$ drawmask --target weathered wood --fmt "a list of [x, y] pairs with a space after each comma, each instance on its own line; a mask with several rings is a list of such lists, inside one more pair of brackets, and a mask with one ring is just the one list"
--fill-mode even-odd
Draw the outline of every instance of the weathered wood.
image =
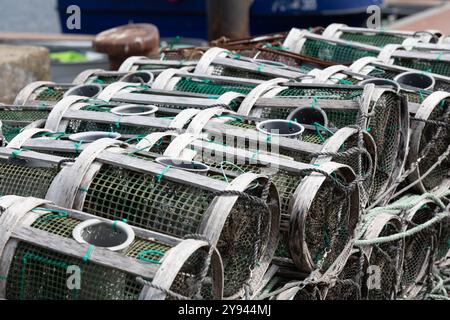
[[450, 63], [450, 53], [441, 53], [443, 54], [437, 53], [418, 51], [410, 51], [398, 50], [393, 53], [392, 57], [395, 58], [421, 59], [426, 60], [433, 61], [437, 61], [437, 57], [439, 56], [439, 62], [443, 62]]
[[[301, 107], [310, 107], [315, 104], [315, 100], [312, 98], [305, 98], [292, 96], [290, 97], [264, 98], [259, 98], [256, 102], [254, 107], [267, 108], [283, 108], [281, 109], [290, 108], [294, 109]], [[317, 106], [323, 109], [334, 109], [340, 110], [344, 109], [349, 110], [358, 110], [359, 106], [358, 102], [354, 100], [344, 100], [322, 99], [317, 99]]]
[[[181, 240], [178, 238], [168, 235], [160, 233], [150, 230], [134, 226], [131, 226], [137, 237], [149, 240], [155, 240], [173, 246], [177, 245]], [[91, 219], [96, 219], [107, 222], [112, 220], [97, 216], [85, 212], [77, 211], [79, 210], [68, 209], [64, 209], [69, 215], [69, 216], [81, 221], [85, 221]], [[41, 207], [50, 209], [61, 210], [61, 207], [57, 206], [53, 204], [47, 204]]]
[[85, 175], [88, 171], [91, 165], [96, 159], [101, 152], [111, 146], [119, 144], [117, 140], [106, 138], [91, 143], [77, 158], [71, 166], [65, 167], [61, 170], [52, 182], [46, 194], [46, 199], [50, 200], [54, 203], [63, 207], [72, 208], [74, 204], [75, 197], [80, 191], [81, 183]]
[[[63, 160], [67, 158], [65, 158], [52, 155], [35, 152], [34, 151], [22, 150], [22, 152], [14, 157], [17, 157], [15, 158], [38, 161], [36, 162], [41, 163], [47, 162], [49, 166], [58, 164]], [[0, 150], [0, 159], [8, 160], [12, 157], [12, 153], [16, 151], [13, 149], [1, 147]]]
[[118, 123], [121, 125], [125, 125], [137, 127], [157, 128], [161, 128], [161, 129], [169, 127], [171, 120], [167, 119], [153, 117], [135, 116], [127, 116], [121, 117], [117, 115], [111, 113], [90, 111], [77, 111], [69, 110], [65, 112], [64, 117], [65, 119], [78, 120], [90, 121], [102, 123], [111, 123], [113, 124]]
[[[216, 64], [222, 66], [235, 69], [247, 71], [260, 73], [264, 75], [276, 77], [281, 77], [294, 79], [304, 75], [304, 74], [299, 71], [294, 71], [289, 67], [281, 65], [283, 64], [272, 66], [270, 65], [271, 61], [263, 61], [255, 60], [251, 62], [235, 59], [218, 57], [213, 60], [212, 64]], [[276, 64], [275, 61], [271, 63]]]
[[[65, 254], [66, 255], [77, 258], [81, 260], [86, 256], [90, 246], [89, 244], [81, 244], [72, 239], [59, 236], [34, 228], [29, 227], [27, 228], [19, 228], [12, 233], [12, 237], [19, 240], [24, 241], [42, 248]], [[115, 252], [99, 247], [95, 247], [89, 258], [90, 262], [106, 267], [146, 278], [153, 278], [156, 273], [158, 266], [154, 264], [145, 263], [133, 258], [127, 257]]]
[[[208, 244], [202, 241], [187, 239], [182, 242], [177, 246], [168, 251], [165, 256], [164, 262], [157, 271], [152, 283], [158, 286], [164, 287], [166, 289], [170, 289], [170, 284], [172, 284], [185, 263], [195, 252], [203, 248], [208, 250]], [[213, 285], [213, 292], [216, 299], [223, 299], [223, 267], [220, 255], [217, 250], [213, 250], [211, 260], [212, 273], [214, 278]], [[161, 300], [167, 297], [165, 294], [159, 290], [146, 286], [141, 292], [140, 299], [145, 300]]]
[[113, 98], [114, 101], [122, 102], [141, 103], [149, 104], [166, 105], [173, 105], [187, 107], [210, 106], [218, 103], [215, 99], [209, 99], [206, 97], [200, 98], [181, 96], [168, 96], [156, 95], [144, 93], [139, 93], [119, 92], [114, 95]]
[[278, 144], [280, 148], [287, 149], [294, 152], [299, 150], [311, 153], [320, 152], [321, 148], [319, 145], [306, 142], [299, 140], [282, 137], [273, 137], [272, 141], [267, 142], [267, 136], [255, 130], [245, 129], [230, 125], [214, 123], [210, 122], [204, 127], [205, 131], [209, 134], [215, 135], [219, 135], [237, 137], [241, 138], [243, 142], [244, 138], [254, 142], [258, 142], [262, 144], [268, 145], [273, 145]]
[[[97, 160], [105, 164], [109, 164], [145, 174], [159, 175], [165, 171], [166, 167], [157, 163], [151, 162], [144, 160], [123, 155], [116, 154], [109, 152], [103, 152], [98, 156]], [[228, 184], [224, 182], [204, 176], [174, 168], [172, 168], [164, 173], [164, 179], [205, 190], [212, 191], [212, 192], [225, 190]]]

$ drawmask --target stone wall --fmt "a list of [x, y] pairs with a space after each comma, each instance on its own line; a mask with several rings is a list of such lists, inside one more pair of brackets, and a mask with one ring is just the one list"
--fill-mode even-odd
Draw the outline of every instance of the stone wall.
[[46, 48], [31, 46], [22, 46], [0, 45], [0, 102], [5, 103], [12, 103], [20, 90], [32, 81], [50, 80], [50, 63], [49, 52]]

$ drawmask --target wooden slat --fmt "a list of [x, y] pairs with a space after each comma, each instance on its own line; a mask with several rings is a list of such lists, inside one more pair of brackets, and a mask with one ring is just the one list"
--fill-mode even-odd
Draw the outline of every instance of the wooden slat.
[[[261, 98], [257, 100], [255, 106], [265, 108], [292, 108], [294, 109], [300, 107], [310, 107], [315, 104], [314, 98], [307, 98], [285, 97], [277, 97], [275, 98]], [[358, 110], [359, 108], [358, 102], [354, 100], [334, 100], [332, 98], [328, 99], [317, 99], [317, 106], [324, 109], [339, 109]]]
[[[55, 252], [62, 253], [75, 258], [83, 259], [88, 251], [90, 246], [89, 244], [81, 244], [72, 239], [59, 236], [34, 228], [29, 227], [27, 228], [20, 228], [12, 233], [12, 237]], [[154, 264], [145, 263], [133, 258], [127, 257], [103, 248], [96, 247], [92, 252], [89, 258], [90, 262], [110, 268], [146, 278], [152, 278], [156, 273], [158, 266]]]

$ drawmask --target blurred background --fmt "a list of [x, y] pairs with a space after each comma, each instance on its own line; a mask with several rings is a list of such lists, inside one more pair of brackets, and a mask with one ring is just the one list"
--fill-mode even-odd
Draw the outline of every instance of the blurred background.
[[[0, 0], [0, 31], [55, 33], [59, 32], [85, 34], [96, 34], [107, 29], [132, 22], [136, 23], [143, 22], [155, 24], [163, 37], [173, 37], [178, 36], [208, 39], [208, 2], [213, 3], [222, 1], [194, 0], [87, 0]], [[343, 23], [353, 26], [363, 26], [368, 16], [366, 10], [369, 5], [377, 5], [382, 7], [384, 24], [388, 25], [398, 20], [448, 2], [440, 0], [285, 0], [227, 0], [227, 5], [233, 10], [239, 9], [244, 11], [248, 5], [250, 12], [250, 31], [252, 35], [283, 31], [295, 27], [323, 26], [332, 23]], [[69, 15], [65, 12], [70, 5], [77, 5], [81, 8], [82, 16], [82, 26], [80, 30], [67, 30], [66, 21]], [[237, 17], [241, 17], [241, 12], [234, 12]]]
[[[50, 52], [51, 62], [50, 75], [38, 78], [49, 78], [57, 82], [68, 82], [82, 70], [95, 68], [109, 69], [108, 52], [95, 52], [92, 45], [96, 34], [111, 28], [132, 23], [151, 23], [157, 27], [154, 36], [159, 46], [176, 48], [194, 46], [204, 46], [211, 40], [224, 36], [228, 38], [238, 38], [289, 30], [293, 27], [306, 28], [329, 25], [331, 23], [344, 23], [350, 26], [365, 26], [368, 18], [367, 8], [372, 5], [381, 7], [381, 27], [408, 30], [438, 29], [446, 33], [450, 33], [450, 13], [449, 2], [437, 0], [265, 0], [90, 0], [0, 0], [0, 45], [36, 45], [46, 47]], [[73, 13], [66, 10], [72, 4], [80, 7], [80, 28], [70, 29], [67, 23]]]

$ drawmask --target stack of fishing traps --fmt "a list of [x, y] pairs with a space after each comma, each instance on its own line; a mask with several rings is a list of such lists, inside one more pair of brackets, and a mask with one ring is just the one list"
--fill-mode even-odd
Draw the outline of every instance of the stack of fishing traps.
[[445, 36], [436, 31], [407, 32], [381, 31], [334, 25], [324, 28], [300, 30], [241, 40], [218, 39], [210, 48], [162, 50], [159, 57], [130, 57], [118, 71], [86, 70], [71, 83], [33, 82], [22, 90], [12, 105], [0, 105], [1, 135], [0, 166], [0, 299], [207, 299], [298, 300], [309, 299], [450, 299], [450, 214], [450, 46]]

